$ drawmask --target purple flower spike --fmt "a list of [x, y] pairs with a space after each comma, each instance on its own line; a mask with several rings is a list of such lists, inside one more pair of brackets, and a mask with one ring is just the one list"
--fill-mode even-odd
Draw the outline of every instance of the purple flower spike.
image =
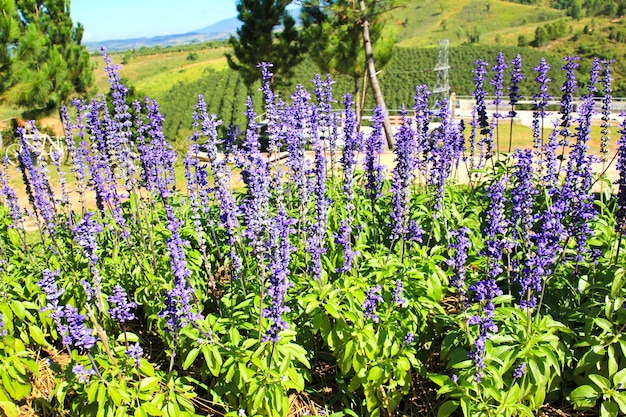
[[370, 319], [377, 324], [379, 322], [379, 318], [376, 314], [376, 309], [378, 305], [384, 301], [380, 294], [382, 290], [382, 285], [378, 285], [375, 287], [371, 287], [368, 291], [365, 299], [361, 306], [363, 310], [364, 317]]
[[406, 302], [406, 298], [405, 300], [402, 296], [403, 292], [403, 287], [404, 285], [402, 280], [398, 279], [397, 281], [396, 279], [394, 291], [392, 296], [393, 302], [400, 306], [403, 306]]
[[135, 316], [131, 310], [136, 307], [136, 303], [128, 300], [125, 290], [120, 285], [115, 285], [113, 294], [106, 299], [112, 306], [109, 310], [110, 317], [122, 323], [134, 320]]
[[67, 324], [60, 327], [63, 335], [63, 344], [70, 346], [71, 345], [80, 349], [87, 350], [91, 349], [95, 345], [97, 340], [93, 335], [93, 330], [85, 325], [85, 316], [78, 313], [78, 310], [70, 305], [66, 305], [64, 309], [63, 314], [66, 320]]
[[524, 362], [520, 362], [513, 372], [513, 377], [514, 379], [518, 379], [522, 377], [525, 373], [526, 371], [526, 363]]
[[129, 345], [127, 350], [125, 352], [126, 355], [134, 361], [136, 367], [139, 367], [141, 357], [143, 354], [143, 350], [140, 344], [138, 343], [134, 343], [136, 344]]
[[3, 337], [7, 335], [7, 331], [5, 327], [4, 318], [4, 317], [1, 312], [0, 315], [0, 337]]
[[522, 72], [522, 62], [521, 55], [518, 54], [515, 58], [510, 61], [512, 67], [510, 75], [510, 84], [508, 88], [509, 92], [509, 104], [511, 107], [511, 111], [508, 116], [512, 118], [516, 117], [515, 106], [523, 97], [520, 92], [519, 84], [526, 79]]
[[[492, 103], [497, 106], [503, 103], [502, 97], [503, 93], [503, 89], [504, 73], [508, 66], [505, 61], [504, 56], [502, 52], [498, 52], [496, 58], [496, 63], [491, 69], [493, 73], [493, 76], [489, 83], [494, 87], [494, 94], [495, 98]], [[497, 118], [502, 116], [499, 114], [494, 114], [494, 115]]]

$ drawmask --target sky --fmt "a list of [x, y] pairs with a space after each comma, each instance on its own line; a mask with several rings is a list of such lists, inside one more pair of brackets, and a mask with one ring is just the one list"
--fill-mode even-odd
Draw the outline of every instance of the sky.
[[208, 26], [221, 20], [237, 16], [236, 5], [236, 0], [71, 0], [70, 15], [74, 23], [81, 22], [85, 29], [82, 42], [93, 42], [107, 40], [122, 39], [186, 33]]

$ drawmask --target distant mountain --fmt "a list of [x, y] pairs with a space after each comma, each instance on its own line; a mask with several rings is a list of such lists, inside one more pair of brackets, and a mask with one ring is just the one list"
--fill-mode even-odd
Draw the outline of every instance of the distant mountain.
[[235, 34], [237, 29], [241, 23], [235, 16], [231, 18], [222, 20], [217, 22], [213, 24], [200, 29], [194, 31], [194, 33], [212, 35], [225, 34], [223, 39]]
[[[232, 35], [236, 35], [236, 30], [242, 23], [235, 17], [231, 17], [217, 22], [213, 24], [191, 32], [183, 34], [176, 34], [151, 37], [134, 38], [130, 39], [110, 40], [95, 42], [85, 42], [84, 44], [90, 52], [98, 52], [103, 46], [109, 51], [113, 51], [117, 52], [144, 47], [162, 46], [163, 47], [185, 45], [210, 41], [227, 39]], [[298, 25], [300, 24], [299, 15], [299, 9], [288, 9]]]

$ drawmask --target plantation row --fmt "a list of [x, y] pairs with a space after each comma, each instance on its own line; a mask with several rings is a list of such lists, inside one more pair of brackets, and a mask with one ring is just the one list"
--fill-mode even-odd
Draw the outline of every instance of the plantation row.
[[[568, 57], [555, 69], [544, 60], [525, 72], [520, 57], [495, 56], [492, 63], [477, 61], [473, 79], [476, 102], [471, 123], [453, 121], [446, 101], [435, 116], [429, 113], [429, 89], [418, 85], [413, 105], [395, 134], [394, 163], [384, 165], [382, 111], [374, 107], [370, 132], [358, 132], [351, 95], [336, 96], [332, 79], [315, 77], [309, 93], [300, 85], [286, 102], [270, 90], [271, 64], [262, 64], [261, 109], [248, 98], [244, 108], [248, 128], [238, 137], [219, 133], [221, 121], [207, 110], [212, 97], [197, 96], [187, 151], [180, 159], [163, 134], [163, 116], [153, 100], [126, 105], [127, 90], [105, 53], [112, 100], [75, 101], [76, 119], [63, 116], [71, 158], [69, 175], [55, 154], [50, 164], [40, 158], [21, 129], [20, 169], [29, 204], [22, 207], [7, 164], [1, 174], [0, 410], [9, 417], [28, 410], [40, 414], [166, 416], [407, 415], [530, 416], [549, 403], [596, 410], [607, 416], [626, 414], [626, 325], [623, 233], [626, 228], [626, 121], [621, 123], [616, 160], [609, 154], [611, 91], [610, 63], [595, 59], [587, 79], [577, 80], [578, 58]], [[504, 109], [515, 108], [524, 78], [536, 86], [533, 135], [524, 149], [509, 150], [498, 132], [515, 114], [487, 114], [486, 87], [493, 88]], [[563, 77], [558, 125], [542, 131], [553, 74]], [[594, 95], [603, 97], [600, 155], [588, 154]], [[620, 176], [616, 196], [594, 167], [616, 163]], [[255, 116], [262, 112], [268, 120], [269, 153], [261, 153]], [[576, 115], [572, 112], [575, 96], [585, 97]], [[597, 196], [591, 188], [598, 181], [605, 185]], [[286, 159], [272, 158], [280, 149], [286, 151]], [[436, 130], [430, 127], [432, 115], [439, 121]]]

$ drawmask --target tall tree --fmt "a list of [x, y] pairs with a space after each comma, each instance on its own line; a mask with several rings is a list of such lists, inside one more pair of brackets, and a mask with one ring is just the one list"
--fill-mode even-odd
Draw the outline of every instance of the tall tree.
[[28, 109], [24, 116], [29, 118], [49, 114], [59, 109], [72, 95], [85, 95], [93, 83], [94, 79], [87, 49], [81, 44], [83, 32], [82, 24], [74, 25], [70, 16], [70, 0], [16, 0], [21, 35], [14, 54], [13, 86], [8, 91], [9, 100]]
[[0, 0], [0, 99], [2, 98], [2, 94], [6, 88], [11, 76], [12, 62], [11, 50], [15, 48], [17, 40], [19, 36], [19, 32], [17, 11], [14, 0]]
[[288, 85], [290, 77], [293, 73], [293, 67], [301, 61], [304, 49], [294, 20], [287, 9], [292, 0], [239, 0], [237, 4], [238, 18], [243, 24], [237, 31], [237, 37], [231, 36], [229, 42], [233, 49], [233, 54], [225, 54], [230, 67], [239, 72], [248, 86], [261, 78], [261, 71], [256, 65], [261, 62], [271, 62], [274, 75], [271, 83], [276, 86]]
[[393, 2], [378, 0], [370, 0], [358, 2], [347, 0], [304, 0], [302, 4], [302, 18], [304, 29], [303, 33], [311, 56], [322, 70], [332, 74], [339, 73], [347, 75], [353, 79], [357, 110], [357, 114], [361, 114], [364, 94], [368, 84], [372, 87], [376, 103], [384, 109], [385, 119], [385, 129], [388, 145], [393, 148], [393, 138], [383, 97], [377, 78], [376, 68], [383, 68], [391, 58], [394, 40], [392, 34], [384, 38], [383, 31], [385, 22], [383, 12], [393, 7]]

